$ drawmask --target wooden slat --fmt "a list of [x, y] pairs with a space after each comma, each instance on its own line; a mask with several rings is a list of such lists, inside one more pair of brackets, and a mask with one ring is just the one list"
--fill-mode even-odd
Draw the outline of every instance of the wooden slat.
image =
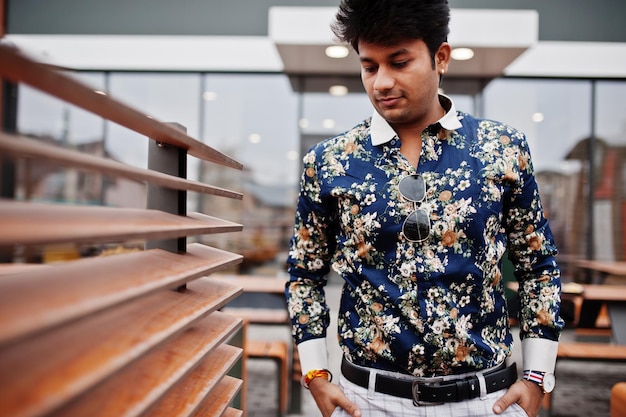
[[570, 342], [560, 342], [558, 348], [558, 353], [557, 358], [560, 359], [597, 361], [607, 361], [626, 362], [626, 345], [608, 344], [604, 343]]
[[8, 263], [6, 264], [0, 264], [0, 276], [21, 273], [27, 272], [31, 272], [36, 270], [40, 270], [43, 268], [49, 268], [50, 265], [46, 264], [24, 263]]
[[0, 44], [0, 76], [15, 82], [22, 82], [118, 124], [124, 126], [149, 138], [188, 150], [188, 153], [199, 158], [237, 169], [242, 169], [242, 164], [205, 144], [192, 138], [181, 131], [173, 127], [160, 122], [150, 116], [106, 95], [97, 92], [88, 86], [48, 66], [38, 63], [27, 57], [12, 47]]
[[222, 417], [242, 417], [243, 415], [243, 411], [241, 410], [236, 409], [232, 408], [227, 408], [223, 414], [222, 413]]
[[136, 181], [148, 183], [172, 189], [193, 191], [213, 195], [242, 200], [242, 194], [199, 182], [185, 179], [155, 171], [130, 166], [110, 159], [106, 159], [76, 151], [44, 143], [22, 136], [0, 133], [0, 153], [13, 155], [18, 157], [33, 158], [38, 158], [47, 162], [62, 165], [87, 171], [110, 175], [116, 177], [121, 177]]
[[[220, 400], [219, 406], [225, 410], [241, 386], [241, 381], [225, 375], [242, 355], [242, 349], [224, 344], [216, 353], [209, 356], [184, 379], [146, 413], [151, 417], [180, 417], [193, 415], [200, 408], [205, 407], [204, 403]], [[220, 414], [215, 412], [213, 416]], [[221, 384], [226, 381], [225, 385]]]
[[[142, 415], [148, 408], [165, 395], [179, 381], [204, 360], [221, 372], [223, 359], [229, 355], [236, 357], [236, 348], [224, 345], [220, 346], [235, 331], [242, 326], [242, 321], [217, 312], [207, 317], [175, 339], [171, 340], [125, 368], [116, 375], [81, 396], [77, 400], [49, 415], [51, 417], [85, 416], [94, 417], [133, 417]], [[182, 404], [188, 401], [189, 391], [186, 396], [177, 399], [176, 405], [183, 409]]]
[[190, 417], [202, 417], [221, 416], [228, 408], [228, 404], [241, 388], [241, 381], [232, 377], [226, 376], [220, 383], [218, 387], [212, 391], [206, 399], [201, 403], [199, 408]]
[[267, 293], [284, 294], [286, 284], [289, 279], [276, 277], [256, 275], [243, 275], [221, 274], [214, 274], [213, 278], [242, 287], [245, 292], [254, 292]]
[[223, 307], [223, 311], [243, 319], [250, 323], [263, 324], [286, 324], [290, 322], [290, 318], [286, 309], [270, 308], [260, 308], [254, 307], [250, 308], [232, 307]]
[[2, 201], [0, 205], [0, 246], [20, 244], [24, 245], [58, 243], [116, 242], [134, 239], [164, 239], [192, 235], [241, 231], [242, 225], [205, 215], [201, 216], [202, 220], [192, 217], [179, 216], [155, 210], [90, 206], [78, 206]]
[[172, 288], [217, 270], [239, 263], [242, 256], [195, 243], [189, 245], [187, 254], [174, 254], [160, 249], [87, 259], [35, 269], [27, 272], [0, 277], [0, 345], [89, 314], [158, 290]]
[[238, 294], [238, 289], [214, 282], [207, 278], [202, 278], [189, 284], [182, 293], [165, 290], [120, 306], [113, 310], [90, 316], [39, 336], [27, 339], [24, 343], [9, 346], [0, 350], [0, 409], [3, 416], [25, 417], [36, 416], [55, 409], [74, 397], [84, 392], [98, 382], [115, 373], [153, 348], [231, 300]]

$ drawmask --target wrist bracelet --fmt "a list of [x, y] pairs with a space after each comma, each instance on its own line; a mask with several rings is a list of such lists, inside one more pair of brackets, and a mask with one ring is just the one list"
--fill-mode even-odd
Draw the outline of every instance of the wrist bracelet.
[[309, 385], [312, 380], [319, 377], [326, 379], [331, 382], [333, 377], [331, 372], [325, 368], [320, 370], [311, 370], [301, 377], [301, 384], [304, 388], [309, 389]]

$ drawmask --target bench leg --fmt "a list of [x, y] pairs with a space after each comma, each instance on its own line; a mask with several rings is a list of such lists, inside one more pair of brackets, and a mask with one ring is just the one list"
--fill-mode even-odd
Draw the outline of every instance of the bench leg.
[[287, 411], [289, 403], [289, 376], [290, 372], [289, 365], [289, 352], [286, 343], [281, 341], [269, 341], [265, 342], [251, 341], [247, 344], [248, 350], [247, 354], [249, 358], [266, 359], [272, 360], [276, 363], [277, 369], [278, 407], [280, 416], [285, 415]]
[[275, 359], [278, 371], [278, 379], [279, 401], [279, 406], [281, 415], [286, 414], [288, 407], [289, 377], [288, 357], [289, 355], [286, 344], [282, 343], [279, 344], [273, 343], [267, 354], [268, 357]]

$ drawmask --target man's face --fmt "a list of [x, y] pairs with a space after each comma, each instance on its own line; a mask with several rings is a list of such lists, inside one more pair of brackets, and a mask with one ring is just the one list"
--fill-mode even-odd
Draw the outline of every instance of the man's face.
[[[424, 123], [429, 123], [441, 117], [441, 109], [438, 105], [439, 70], [443, 67], [435, 65], [433, 69], [433, 60], [425, 43], [421, 40], [410, 39], [392, 46], [383, 46], [359, 41], [359, 54], [361, 65], [361, 75], [363, 84], [370, 99], [376, 109], [392, 126], [414, 127], [425, 127]], [[435, 62], [442, 60], [438, 52]], [[447, 60], [443, 63], [447, 66]]]

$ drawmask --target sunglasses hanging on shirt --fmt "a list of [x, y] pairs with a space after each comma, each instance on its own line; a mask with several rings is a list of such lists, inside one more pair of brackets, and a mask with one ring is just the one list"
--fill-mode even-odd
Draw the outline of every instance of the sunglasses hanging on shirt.
[[424, 209], [418, 207], [418, 204], [424, 201], [426, 194], [426, 184], [424, 178], [419, 174], [412, 174], [401, 179], [398, 186], [400, 193], [404, 199], [414, 203], [414, 209], [406, 218], [402, 226], [402, 232], [408, 241], [420, 243], [428, 239], [430, 232], [430, 220], [429, 213]]

